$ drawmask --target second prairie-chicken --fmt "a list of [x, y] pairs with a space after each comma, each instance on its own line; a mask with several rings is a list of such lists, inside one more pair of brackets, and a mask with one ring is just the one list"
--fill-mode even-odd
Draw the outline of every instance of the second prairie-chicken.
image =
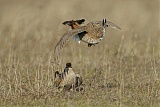
[[79, 74], [75, 74], [72, 68], [71, 63], [67, 63], [66, 66], [66, 67], [62, 73], [59, 73], [57, 70], [55, 73], [54, 82], [54, 86], [59, 88], [60, 89], [64, 90], [68, 90], [72, 89], [75, 90], [81, 85], [83, 81], [82, 82], [82, 78]]
[[74, 29], [66, 33], [62, 36], [60, 40], [57, 44], [54, 51], [55, 56], [55, 60], [58, 60], [58, 58], [60, 54], [61, 49], [65, 46], [64, 45], [68, 42], [71, 37], [73, 37], [74, 40], [78, 40], [78, 42], [82, 41], [88, 44], [88, 47], [92, 47], [91, 46], [99, 43], [103, 38], [105, 36], [106, 28], [109, 27], [121, 30], [121, 28], [115, 24], [111, 22], [107, 21], [106, 20], [106, 19], [101, 20], [103, 21], [95, 21], [91, 22], [86, 25], [82, 26], [79, 26], [86, 20], [82, 19], [80, 20], [65, 21], [63, 24], [66, 25], [71, 26], [71, 28]]

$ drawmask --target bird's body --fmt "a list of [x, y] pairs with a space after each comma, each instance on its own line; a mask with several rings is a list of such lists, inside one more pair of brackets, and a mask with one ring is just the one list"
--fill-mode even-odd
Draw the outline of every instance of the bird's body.
[[62, 24], [70, 26], [73, 29], [82, 29], [85, 31], [73, 36], [73, 40], [78, 40], [79, 44], [81, 40], [82, 41], [86, 43], [88, 43], [88, 47], [90, 47], [92, 45], [97, 44], [102, 40], [105, 35], [106, 29], [106, 27], [110, 27], [115, 28], [120, 30], [121, 28], [119, 27], [115, 24], [111, 22], [107, 21], [105, 20], [107, 19], [103, 19], [103, 21], [95, 21], [91, 22], [84, 26], [79, 26], [83, 23], [77, 23], [80, 22], [83, 20], [83, 22], [86, 21], [83, 19], [79, 20], [73, 21], [75, 20], [70, 21], [66, 21]]
[[[80, 29], [84, 31], [79, 33], [78, 34], [73, 36], [73, 40], [78, 40], [79, 44], [81, 40], [82, 41], [86, 43], [88, 43], [89, 48], [91, 45], [98, 44], [105, 35], [106, 24], [106, 20], [104, 18], [103, 22], [101, 21], [97, 21], [91, 22], [84, 26], [80, 26], [80, 24], [76, 22], [80, 20], [74, 21], [65, 21], [68, 22], [67, 25], [71, 26], [72, 29]], [[66, 25], [66, 24], [64, 21], [65, 25]]]

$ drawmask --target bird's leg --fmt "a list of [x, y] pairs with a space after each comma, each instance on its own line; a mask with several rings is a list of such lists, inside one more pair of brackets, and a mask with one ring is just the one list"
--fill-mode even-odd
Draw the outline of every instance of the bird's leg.
[[93, 45], [95, 46], [95, 44], [89, 44], [88, 43], [88, 47], [91, 47]]

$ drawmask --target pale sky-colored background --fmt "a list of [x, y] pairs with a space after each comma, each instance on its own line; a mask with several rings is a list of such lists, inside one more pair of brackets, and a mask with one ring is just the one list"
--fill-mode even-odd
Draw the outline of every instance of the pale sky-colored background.
[[44, 23], [45, 24], [54, 24], [55, 26], [59, 26], [61, 22], [67, 20], [85, 18], [87, 23], [88, 22], [96, 20], [102, 20], [102, 18], [106, 18], [106, 19], [114, 22], [122, 26], [123, 29], [127, 30], [128, 29], [132, 29], [129, 27], [132, 27], [136, 29], [142, 28], [146, 29], [146, 31], [153, 29], [152, 28], [156, 29], [158, 24], [157, 24], [159, 20], [159, 4], [158, 0], [151, 0], [153, 1], [147, 0], [98, 0], [66, 0], [68, 1], [62, 0], [10, 0], [4, 1], [2, 0], [0, 3], [0, 24], [10, 24], [14, 23], [15, 24], [20, 22], [23, 21], [27, 23], [31, 26], [35, 23], [34, 21], [38, 19]]
[[[3, 58], [10, 50], [10, 48], [23, 55], [24, 50], [30, 50], [25, 53], [28, 58], [32, 57], [32, 53], [39, 54], [44, 52], [49, 53], [53, 51], [56, 44], [64, 33], [71, 29], [61, 24], [66, 20], [79, 19], [83, 18], [86, 19], [85, 24], [92, 21], [98, 21], [104, 18], [108, 20], [113, 22], [123, 29], [120, 31], [113, 29], [107, 29], [107, 33], [105, 38], [100, 44], [93, 48], [89, 50], [91, 53], [95, 51], [95, 48], [101, 49], [101, 47], [105, 47], [105, 49], [112, 50], [116, 51], [120, 44], [121, 44], [121, 40], [124, 34], [123, 48], [124, 53], [131, 53], [135, 48], [135, 53], [142, 55], [152, 53], [152, 46], [159, 54], [160, 46], [160, 37], [158, 36], [159, 32], [159, 1], [157, 0], [0, 0], [0, 46], [1, 52], [0, 56]], [[69, 55], [65, 49], [70, 49], [74, 46], [74, 52], [79, 51], [76, 49], [81, 49], [86, 46], [85, 42], [80, 45], [77, 43], [72, 43], [75, 45], [68, 44], [69, 48], [64, 49], [65, 54]], [[87, 50], [88, 53], [88, 47]]]

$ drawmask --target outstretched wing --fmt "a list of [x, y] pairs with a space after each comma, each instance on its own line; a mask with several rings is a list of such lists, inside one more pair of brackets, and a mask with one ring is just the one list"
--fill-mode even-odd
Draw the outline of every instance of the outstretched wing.
[[107, 27], [109, 27], [121, 30], [121, 28], [117, 25], [111, 22], [107, 21], [106, 20]]
[[54, 61], [59, 64], [59, 61], [60, 53], [65, 44], [69, 41], [70, 37], [74, 36], [80, 33], [85, 32], [85, 28], [83, 25], [83, 27], [75, 29], [71, 30], [73, 31], [68, 32], [62, 36], [58, 43], [56, 44], [54, 52]]
[[71, 27], [71, 29], [75, 29], [82, 24], [85, 20], [86, 19], [82, 19], [80, 20], [76, 20], [66, 21], [61, 24], [67, 25]]
[[66, 21], [61, 24], [72, 26], [70, 25], [74, 24], [76, 22], [80, 25], [84, 23], [85, 19], [79, 19], [81, 20], [76, 20]]

